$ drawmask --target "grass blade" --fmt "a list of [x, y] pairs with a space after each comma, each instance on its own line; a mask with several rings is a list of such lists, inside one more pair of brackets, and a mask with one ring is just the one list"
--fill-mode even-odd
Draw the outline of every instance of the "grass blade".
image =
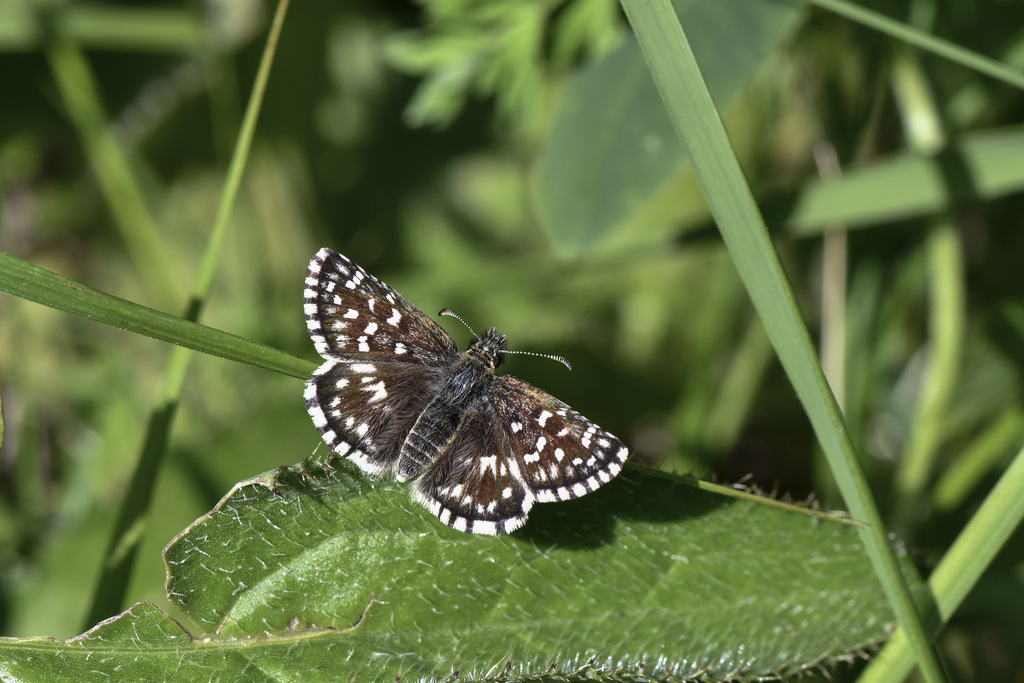
[[699, 181], [733, 260], [783, 365], [809, 417], [852, 515], [870, 527], [861, 532], [865, 547], [901, 625], [907, 630], [922, 673], [929, 682], [946, 680], [933, 649], [924, 632], [911, 595], [899, 569], [885, 529], [834, 398], [819, 365], [810, 338], [778, 258], [674, 10], [668, 0], [622, 0], [676, 130], [691, 156]]
[[886, 34], [915, 47], [962, 65], [967, 68], [987, 75], [1024, 90], [1024, 72], [1013, 68], [925, 32], [889, 18], [876, 12], [839, 0], [810, 0], [810, 3]]
[[[107, 555], [84, 626], [88, 628], [122, 609], [136, 555], [143, 538], [157, 473], [163, 460], [185, 378], [193, 353], [179, 345], [172, 350], [156, 405], [149, 418], [144, 443], [110, 538]], [[229, 221], [247, 159], [288, 2], [281, 0], [272, 24], [247, 110], [228, 172], [210, 239], [205, 250], [185, 318], [197, 322], [209, 295], [228, 231]]]
[[104, 324], [204, 353], [305, 380], [317, 366], [310, 361], [301, 359], [280, 350], [168, 314], [160, 312], [97, 290], [0, 251], [0, 291]]
[[[1024, 450], [1022, 450], [957, 538], [927, 581], [936, 600], [938, 613], [942, 623], [946, 622], [960, 605], [1024, 518]], [[910, 673], [914, 663], [913, 657], [905, 632], [900, 628], [860, 678], [859, 683], [899, 683]]]
[[67, 38], [57, 37], [49, 47], [47, 53], [55, 80], [64, 103], [67, 114], [74, 124], [123, 240], [131, 254], [142, 281], [158, 305], [167, 307], [181, 300], [176, 276], [165, 257], [167, 252], [158, 226], [136, 181], [125, 152], [111, 130], [97, 91], [96, 83], [85, 59], [78, 47]]

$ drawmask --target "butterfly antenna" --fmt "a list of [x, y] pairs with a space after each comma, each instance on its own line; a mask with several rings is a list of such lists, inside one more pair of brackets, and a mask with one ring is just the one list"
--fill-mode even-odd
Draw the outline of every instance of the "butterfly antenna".
[[449, 308], [445, 308], [439, 312], [438, 316], [449, 316], [453, 317], [458, 320], [473, 334], [474, 338], [479, 339], [479, 337], [468, 323], [453, 311]]
[[571, 372], [572, 366], [569, 360], [564, 357], [557, 355], [540, 353], [525, 351], [506, 350], [502, 353], [510, 354], [528, 355], [550, 359], [561, 363], [567, 367]]
[[[529, 355], [539, 357], [547, 358], [562, 363], [571, 371], [572, 367], [570, 361], [562, 356], [525, 351], [503, 350], [502, 353], [509, 354]], [[477, 340], [479, 337], [467, 322], [450, 309], [446, 308], [439, 312], [439, 316], [450, 316], [455, 318], [461, 322], [473, 335]]]

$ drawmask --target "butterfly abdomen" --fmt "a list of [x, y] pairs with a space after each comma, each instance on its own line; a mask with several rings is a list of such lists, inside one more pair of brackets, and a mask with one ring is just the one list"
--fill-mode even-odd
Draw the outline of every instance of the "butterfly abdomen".
[[481, 400], [489, 383], [495, 376], [479, 360], [467, 354], [462, 354], [448, 370], [440, 383], [440, 389], [416, 420], [404, 441], [396, 467], [396, 478], [401, 482], [419, 475], [427, 466], [434, 462], [448, 450], [462, 423], [470, 403]]

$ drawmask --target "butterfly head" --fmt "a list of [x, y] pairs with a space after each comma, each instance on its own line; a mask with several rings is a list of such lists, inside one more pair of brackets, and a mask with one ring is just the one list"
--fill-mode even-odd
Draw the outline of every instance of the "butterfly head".
[[486, 366], [492, 370], [500, 366], [503, 361], [506, 345], [506, 336], [497, 332], [493, 327], [485, 332], [483, 336], [476, 339], [471, 343], [467, 351], [471, 355], [478, 357]]
[[469, 325], [450, 309], [443, 309], [438, 315], [454, 317], [464, 324], [475, 337], [475, 341], [470, 344], [467, 353], [480, 359], [489, 369], [493, 370], [502, 364], [505, 353], [528, 355], [544, 357], [563, 363], [570, 371], [572, 368], [571, 363], [565, 358], [561, 356], [523, 351], [506, 351], [506, 336], [498, 333], [492, 326], [482, 337], [478, 337]]

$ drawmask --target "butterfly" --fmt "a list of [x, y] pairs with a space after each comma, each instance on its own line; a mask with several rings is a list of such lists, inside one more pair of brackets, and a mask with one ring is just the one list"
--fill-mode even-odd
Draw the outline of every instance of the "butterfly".
[[523, 526], [534, 503], [570, 500], [596, 490], [618, 474], [629, 453], [621, 441], [555, 397], [514, 376], [495, 374], [506, 353], [506, 336], [491, 328], [462, 351], [442, 327], [402, 296], [343, 255], [324, 247], [311, 259], [305, 281], [304, 310], [309, 335], [324, 361], [305, 385], [305, 407], [326, 444], [370, 475], [392, 475], [399, 481], [411, 481], [411, 496], [447, 525], [462, 532], [495, 535], [509, 533]]

